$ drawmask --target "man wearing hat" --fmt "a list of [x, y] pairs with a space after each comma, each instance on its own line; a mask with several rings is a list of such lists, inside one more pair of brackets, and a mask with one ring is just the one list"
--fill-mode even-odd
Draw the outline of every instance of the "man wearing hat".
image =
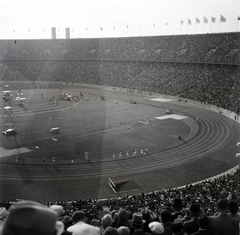
[[68, 228], [67, 231], [72, 232], [73, 235], [100, 235], [101, 231], [99, 228], [93, 226], [86, 223], [86, 219], [87, 219], [86, 215], [84, 211], [77, 211], [73, 213], [72, 218], [73, 225]]
[[143, 216], [142, 213], [137, 212], [139, 213], [134, 213], [132, 219], [132, 224], [134, 231], [132, 235], [150, 235], [150, 233], [147, 233], [143, 231], [143, 226], [145, 222], [145, 220], [143, 220]]
[[174, 213], [172, 213], [171, 217], [171, 221], [172, 223], [175, 219], [182, 218], [184, 215], [184, 213], [182, 209], [183, 205], [182, 207], [182, 199], [178, 198], [175, 198], [173, 202], [173, 205]]
[[198, 231], [199, 229], [198, 219], [201, 214], [202, 210], [199, 203], [195, 202], [191, 203], [190, 207], [185, 210], [189, 210], [190, 215], [192, 218], [191, 220], [184, 222], [183, 227], [184, 231], [188, 234], [191, 234]]
[[63, 223], [57, 220], [57, 214], [51, 209], [43, 205], [36, 202], [28, 201], [21, 201], [11, 205], [9, 213], [2, 230], [2, 235], [59, 235], [63, 233], [64, 227]]

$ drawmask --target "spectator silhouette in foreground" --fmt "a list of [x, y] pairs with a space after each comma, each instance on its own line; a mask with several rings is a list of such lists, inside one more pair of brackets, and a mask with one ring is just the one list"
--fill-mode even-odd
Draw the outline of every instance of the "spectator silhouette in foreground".
[[182, 218], [184, 215], [184, 213], [182, 209], [183, 208], [182, 203], [182, 199], [178, 198], [175, 198], [173, 202], [173, 206], [174, 212], [171, 216], [171, 221], [172, 223], [175, 219], [179, 218]]
[[143, 216], [143, 220], [145, 220], [145, 222], [143, 226], [143, 231], [148, 232], [146, 233], [151, 233], [151, 231], [149, 227], [149, 224], [155, 220], [156, 219], [156, 215], [150, 210], [147, 208], [145, 208], [141, 210], [141, 212]]
[[198, 219], [201, 214], [202, 210], [199, 203], [195, 202], [191, 203], [190, 207], [185, 210], [189, 210], [190, 214], [190, 215], [192, 218], [191, 220], [184, 222], [183, 226], [184, 230], [187, 234], [191, 234], [198, 231], [199, 229]]
[[101, 221], [102, 229], [102, 234], [106, 229], [108, 227], [112, 227], [113, 222], [111, 214], [108, 214], [104, 215]]
[[160, 220], [163, 225], [164, 229], [164, 233], [162, 234], [167, 235], [172, 235], [173, 232], [172, 231], [171, 224], [172, 226], [171, 219], [171, 212], [167, 209], [162, 209], [160, 212]]
[[184, 231], [182, 222], [178, 221], [174, 221], [171, 226], [173, 232], [172, 235], [186, 235], [186, 233]]
[[125, 226], [129, 228], [130, 228], [130, 222], [128, 221], [129, 217], [129, 216], [128, 212], [124, 209], [120, 209], [118, 212], [118, 223], [117, 227]]
[[217, 203], [217, 209], [219, 213], [217, 215], [213, 216], [209, 216], [210, 226], [212, 233], [212, 235], [239, 235], [239, 222], [237, 219], [233, 218], [228, 215], [228, 201], [224, 199], [220, 199]]
[[229, 216], [236, 219], [240, 222], [240, 214], [238, 212], [239, 209], [238, 204], [236, 201], [230, 201], [229, 204]]
[[129, 227], [125, 226], [120, 226], [117, 230], [119, 235], [130, 235], [130, 231]]
[[70, 216], [66, 215], [65, 216], [65, 211], [63, 207], [64, 206], [58, 205], [51, 205], [50, 208], [51, 209], [55, 211], [57, 213], [58, 217], [58, 221], [61, 221], [64, 225], [64, 233], [63, 231], [62, 235], [68, 235], [72, 233], [69, 232], [65, 230], [71, 225], [71, 223]]
[[102, 235], [118, 235], [118, 232], [116, 228], [111, 227], [107, 227], [102, 233]]
[[9, 214], [7, 218], [2, 231], [2, 235], [59, 235], [63, 233], [64, 227], [63, 223], [57, 220], [57, 213], [48, 207], [38, 203], [30, 201], [21, 201], [14, 204], [10, 207]]
[[93, 226], [86, 223], [87, 218], [85, 212], [83, 211], [77, 211], [73, 213], [72, 218], [73, 225], [68, 228], [67, 231], [72, 232], [73, 235], [99, 235], [101, 234], [101, 230], [98, 228]]
[[209, 218], [206, 216], [201, 216], [203, 217], [199, 217], [198, 222], [199, 226], [199, 230], [197, 232], [190, 234], [193, 235], [211, 235], [211, 233], [209, 225]]
[[143, 216], [142, 213], [137, 212], [139, 213], [134, 213], [132, 219], [132, 225], [134, 230], [133, 235], [150, 235], [150, 233], [147, 233], [143, 231], [143, 226], [145, 222], [145, 220], [143, 220]]

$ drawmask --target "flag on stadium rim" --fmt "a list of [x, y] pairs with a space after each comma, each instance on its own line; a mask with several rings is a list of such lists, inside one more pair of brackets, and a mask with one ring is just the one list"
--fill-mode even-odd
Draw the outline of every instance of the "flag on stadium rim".
[[215, 17], [211, 17], [211, 22], [214, 23], [215, 23], [216, 18]]
[[206, 23], [208, 23], [208, 19], [204, 16], [203, 18], [203, 22]]
[[181, 26], [184, 22], [183, 19], [182, 21], [181, 19]]
[[192, 20], [188, 19], [188, 24], [191, 25], [191, 21]]
[[220, 22], [226, 22], [226, 18], [224, 16], [220, 15]]
[[200, 23], [200, 21], [196, 16], [196, 23]]
[[100, 26], [100, 30], [103, 30], [102, 26], [101, 28]]

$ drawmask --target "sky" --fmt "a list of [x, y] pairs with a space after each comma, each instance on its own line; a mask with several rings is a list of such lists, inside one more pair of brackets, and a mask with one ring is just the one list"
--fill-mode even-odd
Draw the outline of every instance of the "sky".
[[[240, 20], [238, 20], [238, 15], [240, 18], [240, 0], [43, 0], [39, 1], [35, 0], [0, 0], [0, 39], [48, 39], [52, 37], [51, 30], [52, 26], [56, 28], [57, 38], [65, 38], [65, 28], [70, 28], [70, 38], [120, 37], [143, 36], [171, 35], [180, 34], [197, 34], [208, 33], [231, 32], [240, 31]], [[226, 19], [226, 22], [220, 22], [220, 14]], [[207, 17], [208, 23], [203, 23], [203, 17]], [[213, 16], [215, 19], [215, 23], [211, 21]], [[196, 23], [198, 18], [199, 23]]]

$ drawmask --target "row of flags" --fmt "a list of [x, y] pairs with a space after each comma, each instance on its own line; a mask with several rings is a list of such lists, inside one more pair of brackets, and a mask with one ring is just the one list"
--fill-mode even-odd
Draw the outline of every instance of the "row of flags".
[[[225, 17], [222, 15], [220, 15], [220, 22], [224, 22], [225, 23], [227, 21]], [[203, 16], [203, 23], [209, 23], [209, 21], [207, 17]], [[216, 19], [218, 18], [215, 17], [211, 17], [210, 22], [212, 23], [216, 23]], [[195, 23], [196, 22], [198, 24], [202, 23], [201, 22], [200, 19], [196, 17]], [[190, 26], [192, 23], [192, 22], [189, 18], [187, 22]], [[182, 26], [184, 23], [184, 21], [183, 20], [180, 21], [181, 23]], [[240, 20], [240, 16], [238, 16], [237, 20]], [[100, 28], [101, 32], [103, 29], [101, 26]], [[128, 29], [129, 27], [127, 24], [126, 28]], [[155, 24], [153, 24], [153, 27], [155, 27]], [[165, 24], [168, 25], [168, 23]], [[112, 28], [115, 29], [115, 27]], [[86, 29], [87, 31], [87, 28]]]
[[[225, 23], [227, 21], [225, 17], [222, 15], [220, 15], [220, 22], [224, 22]], [[209, 21], [207, 17], [203, 16], [203, 23], [209, 23]], [[211, 17], [210, 22], [212, 23], [216, 23], [216, 17]], [[200, 23], [200, 19], [196, 17], [195, 23], [196, 22], [198, 24]], [[189, 18], [187, 22], [190, 26], [192, 22]], [[184, 22], [183, 20], [179, 21], [181, 22], [181, 25], [185, 23]], [[238, 16], [238, 20], [240, 20], [240, 16]]]
[[[222, 15], [220, 15], [220, 22], [224, 22], [225, 23], [227, 21], [226, 18]], [[203, 16], [203, 23], [209, 23], [209, 21], [207, 17]], [[216, 23], [216, 17], [211, 17], [210, 22], [212, 23]], [[197, 23], [195, 24], [199, 24], [201, 23], [200, 19], [196, 17], [195, 22]], [[187, 21], [187, 24], [191, 25], [192, 23], [192, 22], [189, 18]], [[182, 20], [180, 22], [182, 26], [184, 23], [184, 21]], [[237, 20], [240, 20], [240, 16], [238, 14]], [[103, 29], [101, 26], [100, 28], [101, 32]], [[127, 27], [126, 25], [127, 29], [129, 28], [128, 24]], [[153, 27], [155, 27], [155, 24], [153, 24]], [[88, 30], [87, 26], [85, 29]], [[165, 24], [168, 25], [168, 23]], [[115, 27], [112, 28], [115, 29]], [[73, 31], [73, 29], [70, 30]], [[15, 32], [15, 30], [12, 31]], [[45, 28], [44, 31], [45, 33]], [[141, 29], [141, 26], [140, 27]], [[30, 33], [30, 30], [29, 31]]]

